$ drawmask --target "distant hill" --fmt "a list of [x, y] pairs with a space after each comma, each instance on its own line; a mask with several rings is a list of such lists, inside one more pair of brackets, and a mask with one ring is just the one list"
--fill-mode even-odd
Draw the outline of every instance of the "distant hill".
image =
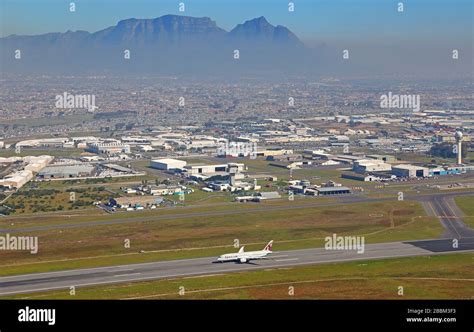
[[[21, 36], [13, 35], [0, 39], [0, 51], [2, 71], [22, 73], [89, 74], [120, 73], [193, 74], [215, 74], [285, 72], [305, 71], [304, 66], [311, 57], [309, 49], [287, 27], [271, 25], [264, 17], [255, 18], [238, 25], [229, 32], [219, 28], [211, 18], [168, 15], [152, 19], [139, 19], [131, 18], [120, 21], [114, 26], [92, 33], [82, 31], [59, 33], [51, 33], [33, 36]], [[15, 50], [21, 50], [21, 61], [14, 58]], [[124, 59], [124, 50], [130, 50], [130, 59]], [[239, 59], [234, 59], [236, 49], [239, 53]]]
[[279, 45], [284, 45], [290, 47], [304, 47], [304, 45], [290, 30], [283, 26], [272, 26], [263, 16], [258, 18], [257, 18], [238, 25], [228, 34], [231, 41], [258, 43], [263, 43]]

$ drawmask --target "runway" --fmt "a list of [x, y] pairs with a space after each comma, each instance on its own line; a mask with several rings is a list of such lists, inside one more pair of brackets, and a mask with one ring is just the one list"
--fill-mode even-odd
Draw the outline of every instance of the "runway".
[[441, 237], [442, 238], [460, 239], [465, 238], [474, 237], [474, 230], [470, 228], [462, 221], [461, 217], [462, 213], [456, 205], [452, 196], [434, 196], [431, 200], [423, 202], [424, 209], [429, 215], [438, 217], [445, 230]]
[[[420, 201], [429, 215], [438, 217], [445, 229], [442, 239], [371, 244], [366, 244], [364, 253], [358, 254], [355, 250], [335, 251], [318, 248], [276, 252], [267, 260], [260, 260], [253, 264], [223, 263], [214, 264], [215, 257], [178, 260], [85, 269], [0, 277], [0, 296], [6, 296], [16, 294], [68, 289], [72, 286], [79, 287], [160, 279], [167, 279], [247, 271], [274, 268], [286, 268], [294, 266], [402, 257], [443, 254], [474, 251], [474, 231], [465, 225], [461, 219], [462, 213], [455, 204], [454, 197], [461, 195], [473, 195], [473, 191], [469, 192], [455, 192], [439, 193], [415, 196], [406, 198]], [[35, 231], [50, 229], [91, 226], [113, 223], [121, 223], [165, 219], [184, 218], [192, 216], [204, 216], [218, 214], [235, 214], [236, 210], [230, 211], [214, 211], [162, 216], [130, 218], [86, 223], [38, 226], [29, 228], [19, 228], [0, 231], [12, 233], [16, 232]], [[326, 206], [369, 201], [387, 201], [393, 198], [374, 199], [361, 196], [347, 196], [342, 201], [331, 203], [323, 203], [297, 204], [290, 206], [263, 206], [247, 210], [239, 210], [238, 213], [272, 210], [296, 209], [314, 206]], [[458, 247], [453, 247], [453, 239], [459, 239]], [[277, 242], [274, 249], [278, 249]]]
[[[275, 252], [266, 260], [259, 260], [252, 264], [228, 263], [213, 263], [216, 257], [199, 258], [105, 267], [21, 275], [4, 277], [0, 277], [0, 296], [56, 290], [68, 290], [71, 286], [80, 287], [161, 279], [169, 279], [205, 275], [221, 274], [275, 268], [286, 268], [294, 266], [378, 259], [430, 255], [474, 251], [474, 237], [460, 239], [458, 248], [453, 248], [452, 239], [443, 239], [419, 241], [383, 243], [365, 245], [365, 252], [360, 254], [355, 250], [327, 250], [323, 248], [318, 248]], [[279, 247], [276, 242], [274, 248]]]

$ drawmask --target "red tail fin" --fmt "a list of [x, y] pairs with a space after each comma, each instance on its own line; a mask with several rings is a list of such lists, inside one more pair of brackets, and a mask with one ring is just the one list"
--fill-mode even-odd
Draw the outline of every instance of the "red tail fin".
[[263, 251], [272, 251], [272, 247], [273, 241], [272, 239], [264, 248]]

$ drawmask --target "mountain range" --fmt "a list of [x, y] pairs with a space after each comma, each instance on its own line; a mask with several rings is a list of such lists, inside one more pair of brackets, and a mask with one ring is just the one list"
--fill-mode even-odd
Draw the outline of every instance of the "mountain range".
[[[239, 24], [229, 32], [217, 26], [215, 22], [207, 17], [195, 17], [171, 15], [167, 15], [152, 19], [137, 19], [133, 18], [122, 20], [115, 25], [93, 33], [82, 31], [25, 36], [12, 35], [0, 39], [0, 53], [3, 72], [34, 73], [61, 73], [68, 74], [80, 72], [86, 74], [109, 73], [207, 74], [221, 74], [257, 72], [280, 72], [304, 70], [304, 65], [311, 57], [311, 52], [289, 29], [281, 25], [275, 26], [269, 23], [263, 16]], [[21, 51], [21, 59], [15, 59], [17, 49]]]

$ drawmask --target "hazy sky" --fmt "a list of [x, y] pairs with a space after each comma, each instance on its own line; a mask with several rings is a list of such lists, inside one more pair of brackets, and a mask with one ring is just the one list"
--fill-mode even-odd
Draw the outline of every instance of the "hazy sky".
[[[473, 0], [294, 0], [295, 10], [292, 14], [288, 10], [288, 0], [75, 0], [76, 13], [69, 12], [69, 3], [74, 0], [0, 0], [1, 21], [0, 36], [15, 34], [38, 34], [50, 32], [64, 32], [68, 30], [83, 30], [94, 32], [115, 24], [121, 19], [132, 18], [152, 18], [168, 14], [177, 14], [193, 16], [207, 16], [215, 20], [220, 27], [229, 30], [248, 19], [263, 16], [272, 24], [286, 26], [304, 41], [329, 41], [333, 40], [346, 41], [372, 40], [377, 41], [398, 40], [411, 41], [448, 40], [452, 42], [472, 40], [473, 30]], [[179, 1], [186, 4], [186, 11], [182, 14], [178, 10]], [[397, 4], [401, 1], [405, 7], [403, 13], [397, 13]]]
[[[265, 16], [271, 24], [286, 26], [298, 36], [304, 43], [317, 51], [317, 60], [321, 67], [330, 68], [330, 72], [376, 74], [388, 73], [392, 75], [404, 74], [413, 76], [426, 75], [440, 77], [472, 76], [473, 70], [474, 0], [75, 0], [0, 0], [0, 37], [12, 34], [26, 35], [82, 30], [93, 32], [115, 25], [118, 21], [129, 18], [154, 18], [168, 14], [209, 17], [227, 31], [249, 19]], [[351, 50], [351, 63], [341, 62], [341, 52], [345, 49]], [[455, 48], [460, 54], [458, 61], [452, 61], [452, 53]], [[287, 4], [291, 1], [295, 3], [295, 12], [289, 12]], [[76, 4], [76, 12], [71, 13], [68, 6], [71, 1]], [[178, 11], [179, 2], [185, 2], [185, 13]], [[400, 13], [397, 8], [399, 2], [404, 3], [404, 11]]]

